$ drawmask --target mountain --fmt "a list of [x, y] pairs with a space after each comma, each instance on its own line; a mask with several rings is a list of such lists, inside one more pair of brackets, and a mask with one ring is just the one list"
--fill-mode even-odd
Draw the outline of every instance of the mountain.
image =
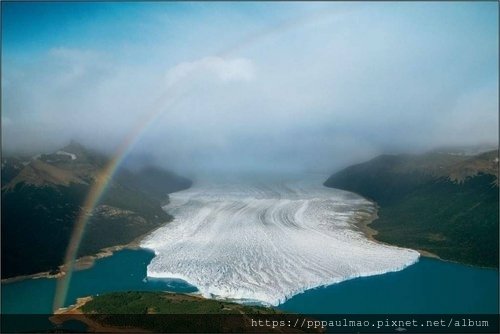
[[381, 155], [367, 162], [351, 166], [332, 175], [323, 185], [352, 191], [375, 201], [379, 206], [378, 218], [370, 225], [379, 232], [375, 238], [381, 241], [401, 246], [428, 251], [446, 259], [481, 266], [498, 267], [498, 227], [499, 211], [498, 150], [494, 150], [473, 155], [459, 154], [457, 152], [435, 151], [420, 155]]
[[[61, 265], [76, 220], [96, 176], [107, 163], [108, 157], [88, 149], [73, 141], [71, 144], [50, 154], [41, 154], [31, 158], [10, 157], [2, 158], [1, 219], [2, 278], [6, 278], [55, 270]], [[187, 188], [191, 185], [190, 181], [171, 172], [151, 167], [146, 168], [136, 173], [125, 170], [118, 171], [116, 177], [111, 180], [107, 189], [90, 216], [79, 251], [78, 256], [93, 255], [103, 248], [121, 244], [126, 244], [169, 221], [173, 218], [162, 210], [161, 206], [168, 202], [168, 193]], [[147, 173], [153, 168], [155, 173]]]
[[1, 184], [4, 185], [8, 183], [30, 162], [30, 158], [16, 157], [2, 157], [1, 172]]
[[168, 200], [168, 194], [174, 192], [189, 188], [192, 184], [192, 181], [174, 173], [154, 166], [145, 166], [134, 173], [124, 169], [120, 170], [115, 177], [117, 181], [127, 185], [132, 188], [139, 189], [154, 197], [162, 202]]

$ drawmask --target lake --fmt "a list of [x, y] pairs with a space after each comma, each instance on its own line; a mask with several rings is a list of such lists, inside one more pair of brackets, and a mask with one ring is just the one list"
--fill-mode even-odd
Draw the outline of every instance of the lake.
[[[417, 263], [401, 271], [354, 279], [325, 287], [308, 290], [291, 298], [277, 308], [290, 312], [305, 313], [475, 313], [498, 313], [498, 271], [453, 263], [422, 257]], [[153, 252], [142, 250], [124, 250], [117, 252], [112, 256], [97, 260], [90, 269], [74, 272], [65, 305], [71, 305], [80, 297], [114, 291], [141, 290], [184, 292], [197, 292], [196, 288], [180, 280], [151, 279], [145, 280], [147, 266], [154, 257]], [[56, 285], [56, 279], [27, 279], [26, 280], [2, 285], [2, 313], [39, 314], [50, 314]]]

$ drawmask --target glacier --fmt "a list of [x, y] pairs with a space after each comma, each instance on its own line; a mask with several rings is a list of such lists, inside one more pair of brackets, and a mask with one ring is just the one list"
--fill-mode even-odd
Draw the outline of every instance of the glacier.
[[294, 295], [309, 289], [332, 284], [356, 277], [375, 275], [400, 270], [418, 261], [419, 253], [413, 250], [382, 244], [369, 240], [355, 225], [362, 219], [367, 219], [377, 212], [373, 203], [356, 194], [322, 186], [323, 177], [309, 177], [303, 179], [262, 183], [252, 182], [197, 182], [192, 188], [171, 194], [169, 204], [163, 208], [175, 217], [172, 222], [154, 231], [141, 242], [141, 247], [154, 250], [155, 256], [147, 268], [147, 277], [181, 279], [197, 287], [204, 297], [228, 299], [245, 302], [256, 302], [267, 305], [278, 305]]

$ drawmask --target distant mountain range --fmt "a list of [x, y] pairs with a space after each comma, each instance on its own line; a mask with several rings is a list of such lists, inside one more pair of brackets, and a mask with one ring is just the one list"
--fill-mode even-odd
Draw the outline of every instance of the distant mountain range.
[[[2, 158], [2, 174], [1, 203], [2, 279], [22, 275], [54, 270], [61, 265], [76, 218], [97, 174], [107, 164], [108, 158], [101, 154], [90, 150], [73, 141], [70, 145], [49, 154], [40, 154], [31, 158], [11, 156]], [[168, 221], [172, 218], [160, 208], [168, 202], [168, 193], [191, 187], [191, 181], [175, 174], [156, 167], [147, 166], [136, 172], [120, 169], [110, 183], [107, 190], [92, 213], [79, 252], [79, 256], [96, 254], [102, 248], [128, 243]]]
[[379, 206], [378, 218], [370, 225], [379, 232], [374, 238], [384, 242], [434, 253], [442, 258], [481, 266], [498, 267], [499, 187], [499, 167], [498, 150], [493, 150], [473, 155], [468, 152], [437, 150], [421, 155], [381, 155], [367, 162], [351, 166], [334, 174], [325, 182], [325, 186], [343, 189], [355, 192], [375, 201]]

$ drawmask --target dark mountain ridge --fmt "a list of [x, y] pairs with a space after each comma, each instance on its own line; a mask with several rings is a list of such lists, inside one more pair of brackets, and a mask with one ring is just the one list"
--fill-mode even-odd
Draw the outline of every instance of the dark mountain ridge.
[[[69, 239], [82, 205], [97, 175], [107, 163], [108, 158], [100, 153], [89, 150], [73, 141], [70, 145], [50, 154], [41, 154], [31, 158], [11, 157], [2, 159], [2, 226], [2, 279], [22, 275], [54, 270], [62, 263]], [[90, 215], [78, 256], [92, 255], [107, 247], [128, 243], [169, 221], [173, 218], [162, 210], [161, 206], [168, 203], [168, 193], [191, 187], [190, 181], [171, 172], [154, 167], [147, 167], [135, 173], [122, 169], [117, 172], [115, 177], [110, 181], [106, 191], [100, 199], [94, 211]], [[153, 168], [155, 173], [149, 172]]]
[[367, 162], [351, 166], [332, 175], [323, 185], [356, 192], [378, 203], [379, 207], [378, 219], [373, 222], [371, 226], [378, 231], [376, 238], [381, 241], [401, 246], [424, 250], [436, 254], [442, 258], [481, 266], [498, 267], [498, 221], [499, 217], [498, 172], [498, 150], [493, 150], [475, 155], [450, 154], [445, 152], [432, 152], [421, 155], [381, 155]]

